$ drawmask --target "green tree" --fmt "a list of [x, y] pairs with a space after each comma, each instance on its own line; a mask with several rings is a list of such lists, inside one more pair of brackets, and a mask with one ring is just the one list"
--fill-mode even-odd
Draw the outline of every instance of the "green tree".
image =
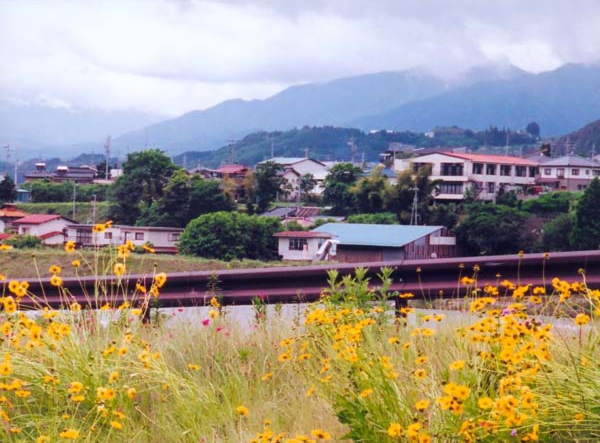
[[283, 229], [278, 217], [260, 217], [255, 215], [251, 216], [234, 212], [214, 212], [216, 213], [205, 214], [191, 221], [184, 230], [180, 238], [179, 249], [181, 253], [209, 258], [226, 260], [243, 259], [273, 260], [277, 258], [277, 240], [273, 235]]
[[522, 210], [531, 213], [533, 213], [545, 216], [551, 216], [555, 214], [565, 213], [569, 212], [574, 202], [577, 198], [576, 194], [568, 191], [556, 191], [550, 193], [544, 194], [538, 197], [524, 201], [522, 205]]
[[298, 183], [299, 195], [301, 200], [306, 201], [309, 199], [309, 193], [317, 186], [317, 181], [312, 173], [308, 173], [301, 176]]
[[282, 177], [283, 167], [279, 164], [270, 161], [268, 162], [258, 164], [254, 176], [255, 181], [254, 192], [257, 204], [257, 211], [260, 213], [267, 211], [271, 203], [276, 200], [278, 193], [283, 192], [282, 187], [284, 185], [285, 179]]
[[145, 211], [152, 211], [151, 206], [163, 196], [163, 191], [170, 177], [178, 168], [172, 163], [171, 159], [158, 149], [151, 149], [129, 154], [126, 161], [123, 165], [123, 175], [119, 177], [113, 186], [112, 195], [113, 204], [110, 210], [110, 216], [115, 222], [133, 225]]
[[538, 123], [536, 122], [530, 122], [526, 127], [526, 132], [536, 138], [539, 138], [540, 134], [540, 127]]
[[418, 224], [426, 224], [429, 222], [430, 212], [433, 205], [438, 182], [430, 180], [431, 172], [431, 166], [425, 166], [420, 168], [416, 174], [411, 171], [406, 171], [398, 175], [397, 182], [386, 194], [385, 208], [391, 212], [397, 213], [400, 223], [409, 224], [411, 220], [412, 208], [416, 189], [418, 200], [417, 210], [418, 218]]
[[589, 184], [578, 203], [575, 213], [575, 220], [571, 236], [571, 246], [576, 250], [595, 250], [600, 248], [600, 181], [597, 176]]
[[214, 180], [206, 180], [197, 175], [190, 176], [183, 170], [178, 170], [173, 173], [164, 189], [162, 197], [152, 204], [150, 208], [142, 214], [136, 224], [154, 226], [184, 227], [193, 219], [205, 213], [224, 211], [230, 211], [234, 209], [234, 205], [230, 195], [226, 194], [220, 186], [219, 182]]
[[523, 238], [520, 234], [522, 225], [526, 219], [525, 215], [516, 209], [501, 205], [493, 204], [476, 203], [468, 206], [466, 211], [468, 215], [458, 226], [456, 230], [458, 246], [462, 252], [471, 255], [483, 255], [506, 254], [514, 253], [523, 248]]
[[352, 187], [356, 182], [362, 172], [361, 168], [355, 166], [351, 163], [338, 163], [331, 168], [324, 181], [324, 203], [332, 207], [331, 211], [332, 215], [346, 215], [356, 211], [356, 201], [355, 194], [351, 191]]
[[543, 226], [543, 230], [541, 250], [546, 252], [563, 251], [567, 251], [571, 249], [570, 238], [570, 234], [573, 230], [574, 218], [573, 214], [564, 213], [557, 216]]
[[17, 191], [13, 179], [6, 174], [0, 183], [0, 202], [12, 202], [16, 199], [17, 195]]
[[377, 224], [398, 224], [398, 219], [396, 214], [387, 212], [380, 212], [382, 213], [368, 214], [360, 214], [352, 215], [347, 218], [347, 223]]
[[376, 167], [368, 177], [361, 178], [356, 185], [351, 189], [356, 198], [358, 211], [365, 213], [377, 213], [383, 211], [385, 198], [389, 186], [387, 182], [387, 178], [382, 175], [382, 167]]

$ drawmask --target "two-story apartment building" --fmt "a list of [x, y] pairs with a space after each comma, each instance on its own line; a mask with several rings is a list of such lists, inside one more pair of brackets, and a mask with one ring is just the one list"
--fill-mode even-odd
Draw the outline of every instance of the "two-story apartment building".
[[453, 201], [462, 201], [468, 192], [472, 192], [477, 199], [484, 200], [494, 200], [500, 189], [521, 191], [535, 185], [539, 170], [538, 162], [522, 158], [505, 156], [448, 152], [430, 154], [406, 159], [396, 159], [394, 163], [394, 170], [401, 172], [409, 170], [416, 172], [421, 168], [426, 167], [431, 168], [431, 180], [440, 182], [436, 196], [436, 200]]
[[282, 166], [284, 170], [283, 176], [291, 189], [290, 197], [292, 200], [298, 197], [300, 177], [306, 174], [311, 174], [317, 183], [311, 193], [315, 195], [321, 195], [324, 189], [324, 180], [328, 173], [328, 167], [325, 163], [306, 157], [276, 157], [265, 161], [276, 163]]
[[600, 163], [579, 156], [571, 155], [565, 156], [548, 160], [540, 164], [540, 172], [538, 180], [538, 184], [543, 185], [552, 190], [562, 190], [573, 191], [584, 190], [595, 177], [600, 176]]

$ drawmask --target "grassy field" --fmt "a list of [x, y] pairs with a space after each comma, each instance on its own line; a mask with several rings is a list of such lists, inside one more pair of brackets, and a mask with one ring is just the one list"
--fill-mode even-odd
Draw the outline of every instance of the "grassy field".
[[[93, 275], [92, 268], [83, 265], [76, 270], [72, 265], [72, 261], [76, 259], [83, 263], [94, 263], [97, 259], [103, 268], [111, 264], [112, 256], [108, 249], [103, 253], [98, 254], [91, 250], [78, 250], [75, 256], [66, 254], [62, 249], [46, 248], [23, 250], [13, 249], [0, 252], [0, 274], [14, 278], [33, 278], [49, 276], [48, 269], [55, 264], [61, 267], [63, 276], [69, 277], [78, 275], [82, 276]], [[236, 260], [229, 262], [204, 259], [190, 256], [140, 253], [133, 253], [127, 258], [129, 274], [152, 274], [156, 268], [168, 273], [177, 272], [205, 271], [238, 268], [250, 268], [276, 266], [287, 266], [300, 265], [305, 263], [262, 262], [249, 260]]]
[[[447, 317], [442, 311], [422, 313], [407, 306], [396, 317], [388, 302], [391, 270], [382, 270], [378, 289], [371, 290], [362, 270], [342, 279], [330, 272], [330, 286], [323, 289], [321, 300], [293, 318], [283, 318], [276, 307], [269, 315], [259, 301], [254, 306], [254, 322], [243, 328], [220, 303], [216, 292], [209, 307], [190, 311], [157, 311], [151, 307], [170, 280], [163, 266], [178, 257], [166, 257], [164, 263], [151, 255], [138, 257], [124, 248], [106, 255], [105, 267], [118, 276], [133, 268], [133, 259], [159, 265], [152, 282], [126, 289], [126, 304], [112, 306], [101, 284], [94, 294], [102, 309], [87, 312], [63, 293], [68, 310], [56, 311], [49, 309], [29, 313], [18, 310], [21, 297], [36, 297], [20, 281], [5, 279], [0, 305], [0, 442], [124, 442], [133, 443], [242, 442], [255, 443], [386, 442], [596, 442], [600, 440], [600, 291], [587, 289], [584, 274], [579, 281], [551, 281], [558, 304], [545, 310], [546, 290], [504, 281], [496, 288], [478, 286], [476, 270], [461, 278], [463, 313]], [[47, 265], [56, 263], [58, 251], [52, 251], [43, 267], [39, 264], [46, 251], [36, 251], [29, 264], [9, 250], [1, 252], [3, 270], [13, 261], [49, 272]], [[65, 255], [65, 269], [52, 268], [52, 284], [61, 288], [61, 279], [72, 260], [81, 260], [80, 271], [96, 257], [82, 258], [77, 251]], [[572, 308], [581, 310], [576, 316], [562, 319], [559, 328], [554, 319]], [[526, 313], [532, 305], [553, 316], [535, 317]], [[512, 304], [497, 306], [499, 296], [512, 297]], [[145, 309], [150, 309], [150, 323], [142, 321]], [[405, 293], [398, 296], [409, 301], [413, 294]]]

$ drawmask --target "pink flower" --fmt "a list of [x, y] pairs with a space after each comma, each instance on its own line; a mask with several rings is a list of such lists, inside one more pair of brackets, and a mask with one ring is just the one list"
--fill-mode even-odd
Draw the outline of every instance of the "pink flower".
[[203, 319], [201, 323], [202, 323], [203, 326], [208, 326], [210, 323], [210, 319], [206, 318], [208, 319]]

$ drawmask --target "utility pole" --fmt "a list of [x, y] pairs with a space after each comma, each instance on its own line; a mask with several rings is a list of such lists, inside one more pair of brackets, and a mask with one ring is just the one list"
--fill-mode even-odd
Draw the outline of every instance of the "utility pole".
[[76, 206], [76, 187], [77, 183], [75, 182], [73, 182], [73, 195], [72, 216], [73, 220], [75, 220]]
[[6, 156], [5, 171], [6, 176], [8, 173], [8, 166], [10, 162], [10, 155], [12, 151], [10, 145], [7, 145], [3, 147], [6, 151]]
[[356, 152], [357, 152], [357, 146], [356, 146], [354, 137], [351, 137], [347, 144], [350, 148], [351, 158], [351, 163], [354, 164]]
[[93, 196], [93, 211], [92, 224], [94, 224], [95, 226], [96, 220], [96, 207], [97, 199], [95, 193]]
[[411, 212], [411, 216], [410, 225], [418, 225], [418, 193], [419, 189], [415, 186], [415, 187], [409, 189], [409, 190], [414, 192], [414, 194]]
[[110, 151], [111, 137], [112, 136], [108, 135], [104, 145], [105, 157], [105, 179], [109, 179], [109, 171]]

